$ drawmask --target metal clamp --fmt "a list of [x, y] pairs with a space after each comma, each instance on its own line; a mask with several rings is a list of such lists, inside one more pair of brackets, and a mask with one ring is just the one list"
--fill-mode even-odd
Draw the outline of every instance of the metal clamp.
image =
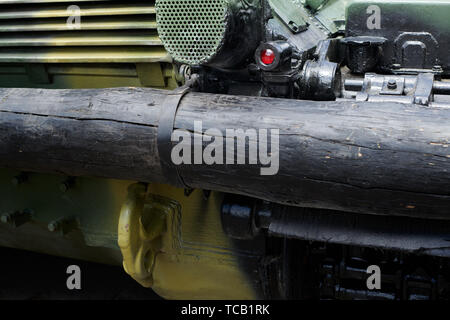
[[182, 188], [190, 188], [184, 182], [176, 165], [172, 161], [171, 157], [172, 147], [172, 143], [171, 139], [174, 128], [176, 115], [182, 99], [188, 93], [196, 86], [198, 79], [198, 75], [193, 75], [190, 80], [188, 80], [184, 86], [174, 90], [168, 95], [164, 102], [164, 106], [159, 119], [158, 134], [157, 141], [161, 167], [163, 172], [163, 174], [171, 185]]

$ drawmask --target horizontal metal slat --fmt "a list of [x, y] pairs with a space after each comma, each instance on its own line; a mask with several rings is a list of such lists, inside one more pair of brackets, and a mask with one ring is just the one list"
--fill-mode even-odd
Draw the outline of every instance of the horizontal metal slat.
[[[170, 62], [171, 58], [167, 54], [157, 33], [155, 0], [133, 0], [129, 1], [119, 0], [0, 0], [0, 62], [43, 63], [131, 63], [165, 61]], [[66, 10], [71, 5], [79, 5], [81, 12], [81, 29], [72, 29], [73, 25], [67, 23], [67, 18], [72, 14]]]
[[44, 47], [53, 46], [136, 46], [140, 45], [145, 46], [162, 46], [162, 43], [157, 33], [150, 31], [139, 31], [119, 30], [113, 33], [102, 31], [86, 31], [82, 33], [72, 31], [70, 32], [55, 32], [25, 33], [0, 33], [0, 47], [35, 47], [42, 46]]
[[[80, 5], [80, 17], [95, 16], [129, 15], [156, 14], [156, 8], [144, 3], [132, 3], [126, 4], [118, 3], [106, 5], [103, 3], [93, 5], [91, 4], [86, 6]], [[0, 13], [0, 19], [13, 19], [36, 18], [47, 18], [68, 17], [74, 14], [73, 12], [68, 10], [66, 6], [53, 6], [40, 8], [35, 6], [30, 7], [24, 7], [1, 10]]]
[[[80, 31], [85, 30], [107, 30], [130, 29], [156, 29], [157, 26], [155, 17], [150, 19], [141, 17], [128, 16], [130, 17], [103, 17], [94, 19], [90, 18], [85, 18], [82, 22]], [[71, 30], [70, 27], [65, 19], [46, 19], [38, 21], [30, 20], [23, 20], [1, 21], [0, 24], [0, 32], [19, 32], [42, 31], [64, 31]]]
[[[69, 2], [73, 3], [82, 2], [113, 2], [117, 0], [0, 0], [0, 5], [5, 4], [31, 4], [52, 3], [65, 3]], [[146, 0], [141, 0], [144, 1]]]
[[147, 47], [143, 46], [141, 47], [67, 47], [43, 48], [33, 48], [32, 50], [24, 48], [9, 48], [0, 50], [0, 62], [36, 63], [96, 63], [103, 62], [120, 63], [129, 62], [134, 63], [143, 62], [171, 62], [170, 58], [167, 54], [163, 47]]

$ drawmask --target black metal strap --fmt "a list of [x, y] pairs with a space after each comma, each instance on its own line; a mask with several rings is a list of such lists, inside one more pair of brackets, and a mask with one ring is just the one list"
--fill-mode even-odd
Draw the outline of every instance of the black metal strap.
[[192, 85], [187, 85], [170, 92], [164, 102], [163, 108], [159, 120], [157, 144], [158, 142], [158, 149], [162, 170], [165, 177], [171, 185], [182, 188], [188, 188], [180, 175], [178, 167], [173, 162], [171, 158], [172, 148], [172, 143], [171, 139], [174, 128], [176, 115], [181, 101], [185, 95], [191, 91]]

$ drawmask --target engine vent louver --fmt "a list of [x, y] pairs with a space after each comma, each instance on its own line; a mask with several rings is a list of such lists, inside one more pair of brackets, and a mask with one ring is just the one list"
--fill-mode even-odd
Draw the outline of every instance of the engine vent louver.
[[[147, 62], [170, 61], [157, 33], [155, 1], [151, 0], [120, 1], [108, 0], [0, 0], [0, 62], [43, 63], [77, 63], [100, 62]], [[73, 29], [77, 20], [72, 18], [77, 6], [80, 10], [80, 29]]]

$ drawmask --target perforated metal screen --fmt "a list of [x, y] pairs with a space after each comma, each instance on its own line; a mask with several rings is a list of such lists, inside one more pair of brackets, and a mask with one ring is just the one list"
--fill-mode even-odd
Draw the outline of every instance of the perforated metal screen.
[[156, 4], [158, 29], [159, 35], [164, 44], [165, 48], [176, 61], [192, 65], [196, 65], [208, 63], [219, 51], [225, 40], [225, 35], [227, 27], [227, 1], [223, 0], [157, 0]]

